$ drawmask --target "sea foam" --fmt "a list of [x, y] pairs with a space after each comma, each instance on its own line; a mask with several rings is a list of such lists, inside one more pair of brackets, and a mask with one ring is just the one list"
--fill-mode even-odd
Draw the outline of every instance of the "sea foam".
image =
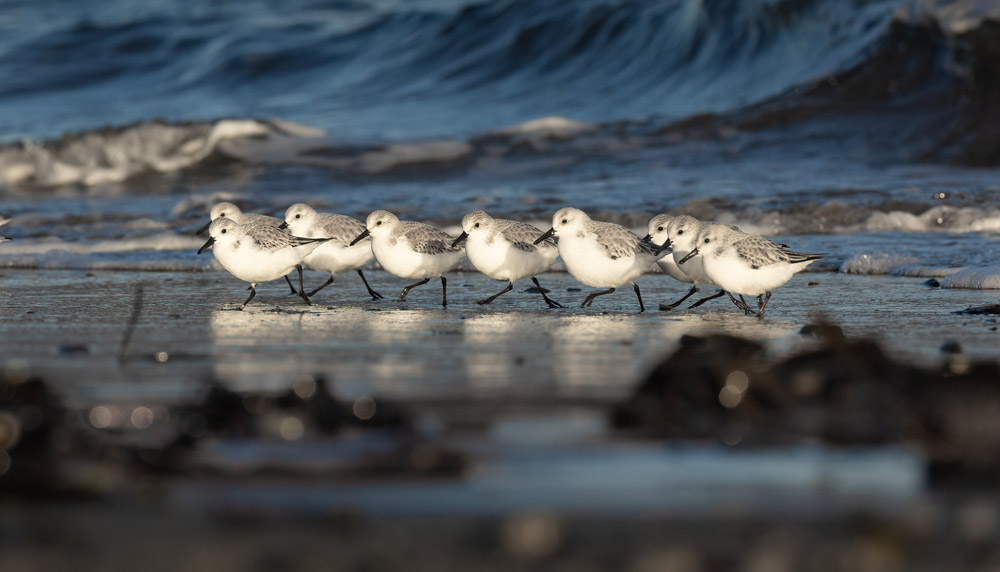
[[942, 288], [973, 289], [1000, 289], [1000, 267], [979, 267], [977, 268], [966, 268], [948, 275], [943, 278], [940, 282]]

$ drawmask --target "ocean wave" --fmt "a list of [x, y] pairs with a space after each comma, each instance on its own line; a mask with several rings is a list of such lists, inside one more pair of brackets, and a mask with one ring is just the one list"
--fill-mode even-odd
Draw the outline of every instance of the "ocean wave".
[[40, 187], [75, 185], [88, 186], [119, 182], [147, 173], [167, 173], [192, 167], [217, 156], [240, 159], [268, 155], [279, 157], [297, 148], [305, 138], [321, 135], [320, 131], [282, 120], [249, 120], [227, 119], [210, 122], [179, 122], [149, 121], [118, 127], [110, 127], [79, 133], [65, 134], [61, 139], [39, 142], [21, 142], [0, 146], [0, 185], [11, 187], [28, 185]]
[[1000, 267], [984, 267], [966, 268], [950, 274], [946, 275], [940, 282], [942, 288], [975, 289], [1000, 289]]
[[[31, 66], [21, 75], [13, 67], [14, 55], [52, 56], [79, 40], [104, 56], [67, 60], [84, 69], [79, 80], [101, 83], [99, 102], [87, 101], [87, 113], [71, 118], [70, 124], [114, 118], [98, 127], [71, 130], [58, 139], [28, 139], [0, 146], [0, 186], [90, 186], [121, 182], [146, 173], [164, 173], [196, 167], [217, 158], [248, 163], [300, 163], [365, 176], [429, 166], [439, 171], [489, 166], [524, 155], [550, 155], [571, 164], [588, 158], [685, 149], [696, 155], [705, 141], [718, 141], [721, 155], [768, 145], [793, 149], [820, 137], [860, 151], [865, 160], [957, 159], [977, 163], [1000, 162], [989, 149], [998, 148], [1000, 108], [981, 92], [990, 84], [988, 37], [991, 21], [961, 0], [936, 11], [920, 2], [922, 18], [898, 8], [895, 0], [849, 3], [828, 0], [764, 0], [705, 3], [693, 0], [611, 3], [600, 0], [555, 4], [538, 1], [377, 7], [361, 2], [330, 9], [351, 12], [350, 25], [304, 18], [293, 9], [281, 14], [263, 36], [253, 36], [261, 22], [225, 27], [221, 20], [166, 13], [131, 21], [89, 22], [46, 28], [48, 36], [16, 42], [0, 63], [18, 81], [0, 88], [6, 121], [30, 120], [25, 90], [56, 90], [70, 107], [76, 88], [49, 77], [61, 66]], [[130, 91], [114, 84], [117, 75], [162, 89], [156, 113], [185, 119], [149, 121], [151, 110], [118, 106], [107, 116], [101, 106]], [[148, 52], [169, 56], [171, 75], [152, 79], [127, 64], [113, 72], [86, 68]], [[860, 223], [865, 229], [927, 229], [934, 222], [896, 211]], [[233, 106], [232, 90], [249, 92], [252, 101], [274, 101], [274, 105]], [[729, 145], [726, 140], [783, 127], [779, 137], [764, 135]], [[197, 121], [192, 114], [221, 112], [232, 119]], [[260, 118], [262, 109], [286, 120]], [[51, 117], [37, 116], [37, 124], [52, 125]], [[122, 117], [140, 120], [113, 128]], [[841, 152], [833, 142], [823, 150]]]
[[[730, 200], [722, 200], [709, 197], [691, 201], [672, 210], [673, 214], [687, 214], [701, 219], [736, 225], [749, 232], [767, 235], [822, 234], [846, 234], [894, 231], [917, 233], [1000, 233], [1000, 206], [958, 206], [934, 204], [933, 196], [929, 196], [929, 201], [908, 203], [894, 202], [884, 205], [857, 204], [836, 200], [823, 203], [792, 204], [772, 209], [735, 204]], [[985, 197], [977, 196], [975, 202], [983, 202]]]
[[[0, 57], [0, 74], [11, 79], [0, 87], [0, 134], [25, 148], [48, 147], [61, 130], [74, 140], [110, 125], [155, 124], [153, 116], [176, 128], [185, 120], [212, 127], [218, 117], [242, 118], [251, 129], [263, 117], [278, 117], [318, 127], [355, 146], [404, 145], [384, 155], [376, 149], [368, 161], [340, 161], [355, 151], [319, 153], [318, 164], [380, 174], [400, 164], [421, 163], [429, 148], [434, 162], [447, 144], [447, 161], [462, 160], [460, 147], [487, 134], [521, 138], [545, 153], [547, 139], [599, 139], [595, 150], [635, 145], [631, 137], [613, 137], [629, 124], [644, 124], [649, 135], [639, 146], [666, 145], [678, 137], [713, 138], [809, 122], [801, 133], [783, 133], [788, 145], [822, 131], [863, 133], [869, 151], [884, 159], [953, 159], [976, 164], [997, 164], [1000, 110], [991, 92], [1000, 55], [990, 41], [1000, 24], [992, 19], [998, 2], [871, 0], [626, 1], [590, 0], [568, 3], [528, 0], [492, 2], [354, 2], [323, 4], [300, 0], [279, 8], [260, 3], [239, 12], [224, 4], [193, 11], [164, 2], [122, 13], [116, 2], [60, 11], [58, 24], [13, 27]], [[156, 161], [152, 152], [134, 169], [118, 167], [123, 151], [109, 141], [105, 167], [54, 162], [48, 169], [29, 166], [8, 167], [4, 182], [33, 180], [48, 185], [120, 181], [136, 172], [182, 168], [200, 159], [197, 150]], [[503, 129], [506, 124], [532, 128], [533, 135]], [[268, 153], [298, 155], [274, 144]]]
[[[677, 119], [697, 113], [733, 111], [856, 64], [884, 33], [899, 0], [730, 0], [715, 2], [668, 0], [550, 2], [543, 0], [392, 2], [372, 0], [318, 5], [309, 0], [278, 4], [256, 3], [237, 11], [225, 3], [203, 5], [197, 9], [161, 1], [144, 10], [111, 2], [59, 10], [54, 24], [12, 27], [0, 59], [0, 74], [10, 79], [0, 86], [0, 100], [9, 112], [0, 119], [0, 134], [45, 140], [60, 131], [84, 132], [101, 126], [161, 118], [169, 120], [272, 116], [320, 126], [342, 138], [386, 137], [396, 140], [461, 138], [546, 116], [566, 116], [593, 123], [656, 117]], [[54, 96], [62, 109], [87, 110], [52, 124]]]

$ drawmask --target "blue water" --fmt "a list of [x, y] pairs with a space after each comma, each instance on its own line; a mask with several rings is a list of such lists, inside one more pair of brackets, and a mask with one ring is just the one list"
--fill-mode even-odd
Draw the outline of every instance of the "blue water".
[[[218, 200], [233, 200], [246, 209], [280, 216], [288, 205], [301, 201], [361, 218], [379, 207], [448, 227], [474, 208], [545, 225], [552, 212], [568, 204], [640, 230], [655, 213], [674, 211], [731, 223], [768, 235], [799, 236], [798, 249], [840, 253], [830, 268], [858, 253], [885, 250], [913, 255], [913, 244], [925, 245], [920, 259], [936, 267], [981, 264], [995, 256], [1000, 228], [1000, 170], [961, 167], [962, 129], [969, 106], [952, 106], [968, 87], [959, 43], [914, 20], [893, 19], [903, 5], [934, 13], [935, 3], [896, 0], [546, 1], [381, 0], [199, 3], [59, 0], [44, 3], [12, 0], [0, 7], [0, 174], [0, 215], [7, 216], [0, 266], [57, 267], [206, 268], [206, 261], [188, 255], [209, 208]], [[873, 238], [896, 232], [898, 248]]]
[[162, 0], [148, 2], [67, 0], [47, 3], [13, 2], [0, 17], [0, 72], [6, 79], [0, 89], [0, 140], [33, 139], [149, 119], [208, 120], [224, 117], [278, 117], [320, 127], [339, 139], [409, 139], [433, 137], [465, 137], [541, 117], [559, 115], [590, 122], [684, 117], [699, 112], [733, 110], [855, 63], [884, 32], [897, 0], [796, 2], [769, 0], [705, 2], [690, 0], [619, 2], [600, 0], [558, 3], [538, 0], [474, 2], [460, 0], [324, 2], [312, 0], [191, 3]]

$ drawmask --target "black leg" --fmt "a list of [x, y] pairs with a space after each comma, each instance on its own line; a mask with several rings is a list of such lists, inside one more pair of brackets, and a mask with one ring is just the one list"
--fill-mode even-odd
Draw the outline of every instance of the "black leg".
[[693, 285], [691, 289], [679, 300], [671, 304], [665, 306], [661, 305], [660, 310], [670, 310], [676, 308], [688, 298], [698, 291], [697, 285]]
[[746, 315], [749, 315], [753, 313], [745, 299], [743, 295], [741, 293], [739, 296], [742, 303], [742, 306], [744, 310]]
[[401, 302], [404, 301], [408, 293], [412, 288], [425, 284], [429, 281], [429, 277], [423, 280], [405, 287], [404, 288], [397, 299], [397, 302]]
[[531, 277], [531, 279], [539, 291], [542, 295], [549, 308], [564, 308], [561, 304], [547, 297], [546, 292], [540, 285], [536, 277]]
[[364, 284], [373, 300], [385, 298], [381, 294], [373, 290], [368, 283], [365, 276], [360, 268], [356, 270], [358, 274], [361, 278]]
[[634, 290], [640, 305], [640, 312], [644, 312], [644, 307], [641, 296], [639, 288], [635, 282], [631, 283], [633, 284]]
[[442, 291], [442, 306], [445, 307], [447, 306], [446, 289], [446, 285], [447, 281], [445, 277], [441, 275]]
[[292, 284], [290, 280], [286, 274], [285, 277], [287, 283], [291, 290], [290, 294], [294, 294], [298, 293]]
[[748, 308], [744, 302], [742, 303], [738, 300], [730, 293], [728, 291], [724, 293], [726, 293], [734, 304], [741, 310], [748, 313]]
[[295, 265], [298, 272], [299, 282], [300, 283], [299, 292], [300, 296], [304, 299], [307, 305], [311, 305], [311, 301], [304, 291], [303, 278], [303, 269], [301, 265]]
[[308, 294], [309, 297], [313, 297], [321, 290], [334, 282], [334, 276], [333, 275], [324, 283], [318, 287]]
[[252, 283], [250, 287], [250, 292], [251, 292], [249, 296], [238, 309], [242, 311], [250, 301], [254, 298], [256, 293], [255, 290], [255, 284]]
[[605, 291], [594, 292], [588, 295], [581, 305], [583, 307], [589, 307], [592, 303], [594, 299], [598, 296], [609, 294], [614, 292], [616, 288], [611, 288]]
[[697, 307], [710, 300], [718, 298], [726, 294], [726, 291], [720, 289], [716, 294], [707, 297], [697, 301], [688, 308], [693, 308]]
[[485, 305], [490, 303], [503, 294], [508, 292], [513, 289], [513, 282], [508, 282], [508, 285], [502, 290], [496, 294], [484, 299], [476, 301], [480, 305]]
[[759, 310], [757, 314], [757, 318], [762, 319], [764, 314], [764, 311], [769, 300], [771, 296], [771, 291], [767, 291], [764, 298], [762, 304], [760, 295], [758, 298]]

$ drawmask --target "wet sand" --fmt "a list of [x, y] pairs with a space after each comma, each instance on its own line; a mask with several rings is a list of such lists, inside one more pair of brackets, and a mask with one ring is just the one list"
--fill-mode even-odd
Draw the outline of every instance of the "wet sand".
[[[171, 406], [197, 399], [210, 379], [238, 392], [279, 395], [304, 376], [329, 379], [336, 395], [349, 403], [372, 395], [414, 411], [420, 431], [471, 460], [462, 473], [431, 477], [343, 472], [343, 462], [394, 446], [378, 434], [329, 440], [283, 436], [281, 428], [262, 440], [209, 440], [198, 448], [190, 471], [167, 478], [134, 477], [100, 464], [76, 475], [102, 503], [10, 504], [0, 514], [0, 526], [28, 542], [0, 542], [2, 567], [46, 562], [58, 568], [91, 553], [78, 569], [126, 567], [118, 552], [163, 553], [158, 537], [170, 535], [180, 558], [162, 569], [231, 569], [294, 562], [303, 570], [329, 558], [344, 557], [345, 569], [461, 569], [516, 569], [550, 563], [569, 569], [714, 569], [721, 564], [783, 558], [787, 569], [800, 569], [809, 550], [826, 550], [847, 555], [822, 570], [940, 561], [942, 541], [987, 560], [993, 552], [972, 552], [997, 531], [992, 489], [955, 496], [926, 488], [922, 454], [903, 445], [832, 449], [820, 443], [734, 453], [721, 444], [623, 439], [608, 428], [608, 407], [627, 397], [656, 364], [678, 347], [682, 336], [721, 333], [762, 341], [773, 360], [815, 347], [818, 339], [801, 333], [804, 326], [824, 319], [838, 324], [849, 338], [874, 337], [892, 358], [933, 368], [946, 360], [945, 342], [971, 360], [997, 360], [997, 319], [953, 312], [996, 302], [995, 291], [927, 289], [918, 278], [802, 273], [774, 294], [766, 320], [743, 316], [724, 298], [692, 310], [658, 311], [658, 305], [681, 297], [687, 287], [655, 273], [639, 280], [647, 310], [641, 315], [630, 287], [597, 299], [591, 308], [578, 307], [587, 291], [562, 272], [538, 277], [567, 308], [551, 310], [524, 283], [486, 307], [474, 303], [504, 286], [475, 273], [449, 274], [449, 308], [441, 309], [437, 283], [414, 289], [404, 305], [393, 301], [404, 282], [379, 271], [368, 271], [369, 282], [388, 299], [370, 302], [358, 277], [345, 275], [306, 306], [280, 282], [264, 285], [244, 312], [235, 310], [246, 296], [245, 285], [224, 273], [150, 273], [5, 270], [0, 277], [2, 361], [5, 372], [41, 376], [71, 411], [85, 415], [95, 407]], [[913, 549], [913, 540], [933, 537], [938, 544]], [[338, 539], [325, 548], [302, 549], [330, 537]], [[307, 286], [324, 280], [318, 273], [307, 273]], [[142, 439], [142, 431], [125, 428], [126, 437]], [[288, 524], [280, 533], [268, 525], [276, 520]], [[949, 531], [946, 522], [971, 522]]]
[[[413, 290], [405, 303], [394, 302], [404, 282], [381, 271], [368, 271], [370, 281], [387, 299], [370, 302], [357, 275], [344, 275], [306, 305], [279, 281], [260, 286], [256, 299], [241, 312], [236, 309], [246, 296], [245, 284], [224, 273], [151, 273], [5, 270], [0, 276], [2, 357], [47, 378], [69, 399], [82, 405], [99, 395], [177, 399], [211, 376], [237, 389], [284, 389], [298, 374], [326, 375], [346, 394], [376, 394], [405, 399], [501, 397], [606, 399], [623, 396], [652, 365], [673, 350], [682, 335], [716, 332], [763, 340], [777, 357], [815, 342], [799, 333], [804, 325], [824, 319], [840, 325], [848, 336], [877, 338], [891, 356], [929, 365], [940, 363], [942, 343], [955, 340], [970, 358], [995, 358], [999, 355], [996, 317], [953, 314], [968, 307], [996, 303], [994, 290], [944, 290], [922, 287], [923, 279], [819, 273], [800, 274], [773, 295], [765, 321], [741, 315], [724, 297], [692, 310], [659, 311], [657, 305], [677, 300], [687, 289], [665, 276], [649, 274], [639, 280], [647, 310], [640, 314], [631, 287], [597, 299], [591, 308], [578, 307], [588, 291], [564, 273], [549, 273], [539, 279], [566, 308], [548, 310], [538, 294], [526, 293], [527, 281], [486, 307], [474, 303], [504, 286], [473, 272], [449, 275], [449, 307], [440, 308], [440, 284], [431, 283]], [[119, 354], [140, 284], [143, 289], [141, 307], [122, 362]], [[323, 280], [319, 273], [306, 273], [306, 288]]]

